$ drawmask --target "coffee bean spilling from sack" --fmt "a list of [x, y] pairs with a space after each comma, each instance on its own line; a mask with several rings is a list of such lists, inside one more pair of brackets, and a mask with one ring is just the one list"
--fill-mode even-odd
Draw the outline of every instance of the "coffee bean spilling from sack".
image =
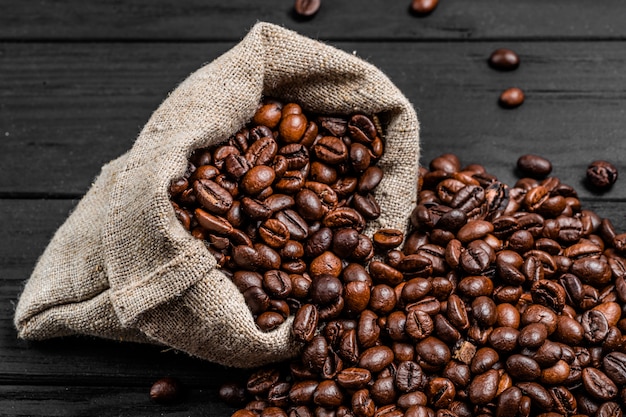
[[[552, 176], [541, 181], [523, 177], [511, 188], [476, 164], [463, 168], [455, 155], [446, 154], [431, 161], [429, 170], [421, 169], [419, 202], [411, 214], [412, 228], [401, 251], [396, 248], [402, 240], [399, 231], [378, 231], [373, 238], [382, 258], [367, 263], [343, 260], [333, 273], [316, 276], [311, 287], [314, 300], [297, 311], [293, 335], [305, 345], [298, 358], [289, 363], [254, 371], [244, 388], [229, 383], [219, 393], [225, 401], [245, 407], [232, 414], [237, 417], [370, 416], [446, 417], [560, 415], [621, 416], [626, 402], [626, 319], [622, 318], [626, 296], [626, 234], [617, 235], [610, 221], [582, 208], [575, 190]], [[349, 227], [333, 232], [351, 233]]]
[[[255, 317], [259, 329], [273, 330], [306, 302], [316, 302], [315, 320], [338, 315], [345, 305], [340, 278], [345, 261], [364, 263], [373, 256], [375, 242], [362, 233], [367, 220], [376, 219], [381, 212], [373, 193], [384, 173], [376, 164], [383, 152], [383, 143], [373, 119], [361, 114], [345, 117], [305, 115], [299, 105], [268, 100], [260, 106], [250, 125], [238, 132], [225, 143], [212, 149], [200, 149], [193, 153], [186, 175], [171, 184], [170, 190], [176, 215], [184, 226], [197, 238], [204, 239], [224, 272], [231, 275]], [[401, 243], [403, 235], [395, 230], [381, 238], [385, 246], [390, 239]], [[312, 321], [313, 331], [317, 323]]]

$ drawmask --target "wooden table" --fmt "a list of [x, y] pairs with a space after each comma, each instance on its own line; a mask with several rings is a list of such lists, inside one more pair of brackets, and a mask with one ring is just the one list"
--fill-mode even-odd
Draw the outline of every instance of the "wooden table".
[[[169, 1], [151, 0], [85, 2], [81, 0], [53, 1], [3, 0], [0, 15], [0, 286], [0, 415], [228, 416], [232, 410], [217, 400], [217, 388], [224, 374], [243, 374], [158, 347], [76, 337], [33, 343], [17, 340], [12, 315], [20, 291], [52, 235], [79, 201], [104, 163], [129, 150], [140, 129], [167, 94], [190, 73], [234, 46], [257, 20], [275, 22], [358, 55], [382, 69], [414, 104], [421, 122], [422, 164], [445, 151], [458, 154], [464, 163], [480, 163], [511, 185], [516, 181], [515, 162], [524, 153], [537, 153], [553, 160], [553, 174], [577, 189], [585, 207], [611, 219], [619, 232], [626, 231], [626, 180], [621, 180], [607, 193], [595, 194], [583, 182], [586, 165], [597, 158], [612, 161], [622, 170], [626, 151], [626, 1], [553, 0], [547, 3], [530, 0], [443, 0], [433, 14], [420, 18], [408, 14], [409, 0], [325, 1], [318, 15], [306, 22], [293, 19], [290, 0]], [[150, 402], [147, 394], [153, 381], [167, 374], [179, 378], [187, 388], [187, 397], [177, 406], [163, 406]], [[498, 72], [487, 67], [486, 58], [497, 47], [510, 47], [521, 55], [522, 65], [514, 72]], [[506, 110], [496, 105], [500, 91], [515, 85], [525, 90], [527, 101], [518, 109]]]

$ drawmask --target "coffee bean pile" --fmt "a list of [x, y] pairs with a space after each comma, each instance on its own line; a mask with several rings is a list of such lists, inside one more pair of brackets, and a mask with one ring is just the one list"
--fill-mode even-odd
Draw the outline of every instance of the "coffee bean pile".
[[[398, 231], [380, 231], [373, 238], [379, 256], [368, 262], [346, 258], [346, 252], [336, 256], [341, 260], [332, 274], [309, 271], [313, 288], [326, 288], [298, 310], [294, 322], [294, 337], [305, 345], [299, 356], [291, 362], [256, 370], [244, 385], [224, 384], [219, 396], [229, 404], [242, 407], [232, 415], [237, 417], [304, 416], [408, 416], [439, 417], [567, 415], [621, 416], [626, 403], [626, 318], [622, 318], [626, 297], [626, 234], [616, 234], [611, 222], [582, 207], [575, 190], [552, 176], [540, 181], [526, 176], [510, 188], [477, 164], [462, 168], [457, 156], [446, 154], [432, 160], [429, 169], [421, 168], [419, 201], [411, 215], [411, 228], [401, 249], [403, 235]], [[332, 230], [333, 236], [341, 231], [349, 227]]]
[[[338, 315], [344, 307], [352, 309], [350, 297], [345, 305], [341, 280], [344, 259], [362, 264], [374, 256], [374, 245], [400, 244], [404, 236], [399, 231], [381, 231], [374, 236], [374, 241], [362, 233], [367, 220], [377, 219], [381, 210], [372, 193], [382, 179], [383, 171], [375, 165], [384, 151], [377, 120], [361, 114], [345, 117], [305, 115], [298, 104], [266, 100], [258, 109], [251, 124], [238, 132], [225, 143], [211, 149], [200, 149], [193, 153], [186, 175], [170, 184], [170, 193], [176, 215], [186, 229], [199, 239], [203, 239], [225, 273], [231, 275], [233, 281], [243, 294], [259, 328], [265, 331], [273, 330], [308, 302], [316, 302], [315, 317], [326, 318]], [[316, 321], [310, 321], [311, 331], [315, 331]]]

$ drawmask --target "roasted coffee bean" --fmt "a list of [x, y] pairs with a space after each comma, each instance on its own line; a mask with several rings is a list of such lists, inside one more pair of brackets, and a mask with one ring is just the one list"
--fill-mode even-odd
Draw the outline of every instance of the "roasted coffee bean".
[[522, 347], [537, 348], [543, 344], [547, 338], [548, 332], [546, 326], [540, 323], [532, 323], [523, 327], [520, 331], [518, 338], [518, 344]]
[[543, 305], [552, 309], [559, 314], [562, 311], [565, 305], [565, 300], [566, 294], [564, 289], [561, 285], [554, 281], [548, 280], [538, 280], [533, 283], [531, 290], [531, 294], [535, 303]]
[[320, 274], [314, 277], [309, 293], [312, 299], [315, 303], [323, 305], [329, 304], [337, 300], [343, 293], [343, 287], [340, 280], [334, 276], [329, 274]]
[[611, 352], [603, 358], [603, 367], [604, 371], [609, 378], [616, 384], [620, 386], [626, 383], [626, 354], [619, 352]]
[[341, 258], [345, 258], [349, 256], [357, 247], [359, 243], [359, 234], [357, 230], [350, 228], [343, 228], [334, 233], [333, 238], [332, 246], [332, 250], [335, 254]]
[[240, 407], [244, 405], [247, 397], [245, 388], [237, 383], [232, 382], [228, 382], [221, 385], [218, 392], [219, 399], [228, 405], [232, 407]]
[[470, 401], [475, 404], [486, 404], [492, 401], [496, 396], [498, 385], [499, 376], [497, 370], [492, 369], [482, 374], [475, 376], [469, 386], [468, 391]]
[[390, 312], [395, 308], [397, 301], [396, 294], [392, 287], [384, 284], [380, 284], [372, 287], [369, 306], [371, 310], [380, 314], [386, 314]]
[[342, 391], [337, 385], [335, 381], [329, 380], [324, 380], [319, 383], [314, 392], [312, 398], [314, 404], [327, 408], [331, 408], [336, 407], [342, 404], [344, 396]]
[[586, 178], [589, 183], [592, 186], [598, 189], [606, 189], [612, 186], [617, 181], [618, 175], [618, 171], [616, 167], [609, 162], [601, 160], [594, 161], [587, 167], [586, 174]]
[[496, 405], [495, 417], [506, 417], [513, 416], [517, 414], [521, 404], [523, 395], [522, 391], [518, 387], [512, 386], [503, 391], [498, 397]]
[[255, 321], [260, 330], [265, 331], [270, 331], [275, 329], [283, 323], [284, 323], [284, 317], [280, 314], [276, 312], [271, 311], [267, 311], [260, 314]]
[[267, 393], [272, 386], [279, 381], [280, 375], [278, 370], [269, 368], [261, 368], [253, 373], [248, 379], [246, 388], [251, 394], [256, 395], [260, 394]]
[[365, 170], [361, 176], [358, 181], [357, 187], [357, 191], [361, 194], [366, 194], [374, 190], [379, 184], [383, 177], [383, 170], [376, 166], [370, 166]]
[[305, 345], [301, 355], [302, 364], [314, 372], [319, 372], [321, 371], [328, 356], [329, 347], [325, 337], [318, 335], [313, 337], [312, 341]]
[[401, 361], [396, 369], [395, 382], [395, 387], [402, 392], [407, 393], [423, 388], [426, 382], [426, 378], [420, 366], [416, 362], [410, 361]]
[[432, 13], [438, 4], [439, 0], [412, 0], [411, 5], [411, 11], [417, 15], [426, 15]]
[[381, 371], [386, 367], [392, 363], [394, 358], [392, 350], [386, 346], [375, 346], [364, 351], [359, 358], [358, 366], [366, 369], [373, 373], [377, 373]]
[[609, 329], [609, 325], [604, 314], [602, 312], [594, 310], [588, 310], [581, 316], [581, 322], [584, 332], [584, 339], [592, 343], [600, 343], [606, 338]]
[[377, 136], [377, 132], [376, 127], [373, 121], [368, 117], [364, 115], [360, 114], [354, 114], [350, 119], [347, 126], [350, 137], [359, 143], [364, 144], [369, 144], [374, 141]]
[[290, 237], [295, 240], [304, 240], [308, 235], [308, 229], [307, 225], [305, 221], [298, 213], [291, 209], [287, 209], [279, 212], [275, 214], [275, 218], [277, 219], [286, 226], [290, 234]]
[[475, 298], [471, 305], [473, 318], [480, 326], [487, 327], [493, 326], [496, 322], [497, 318], [497, 314], [496, 305], [492, 299], [485, 296], [482, 296]]
[[513, 51], [509, 49], [504, 48], [500, 48], [493, 51], [488, 60], [490, 66], [496, 70], [505, 71], [511, 71], [517, 69], [520, 63], [519, 56]]
[[150, 389], [149, 395], [151, 400], [157, 403], [164, 404], [172, 404], [182, 400], [182, 385], [178, 379], [171, 377], [164, 377], [154, 382]]
[[470, 369], [473, 374], [481, 374], [487, 371], [493, 367], [500, 359], [498, 353], [493, 349], [486, 347], [477, 350], [472, 359], [471, 358]]
[[488, 338], [489, 343], [492, 347], [498, 351], [510, 352], [517, 348], [518, 345], [517, 342], [520, 332], [516, 329], [511, 327], [496, 327], [490, 334]]
[[596, 413], [596, 417], [619, 417], [623, 416], [623, 412], [618, 403], [614, 402], [606, 402], [602, 403]]
[[438, 367], [444, 366], [451, 358], [451, 354], [447, 345], [437, 338], [432, 336], [430, 336], [417, 343], [415, 348], [418, 356], [425, 363], [431, 366]]
[[527, 154], [520, 157], [517, 162], [517, 168], [524, 174], [534, 178], [543, 178], [550, 174], [552, 170], [552, 165], [549, 160], [537, 155]]
[[[394, 376], [386, 376], [377, 378], [371, 385], [369, 389], [370, 389], [370, 395], [377, 405], [382, 406], [392, 404], [395, 400], [397, 396], [397, 392], [394, 385]], [[379, 413], [381, 407], [379, 407]]]
[[506, 368], [508, 373], [514, 378], [520, 381], [532, 381], [539, 378], [541, 374], [541, 369], [538, 363], [531, 358], [520, 354], [515, 354], [508, 357], [506, 361]]
[[552, 396], [548, 390], [538, 383], [534, 382], [521, 382], [515, 385], [521, 390], [523, 394], [531, 399], [532, 404], [546, 411], [550, 411], [554, 405], [554, 401]]
[[333, 136], [324, 136], [317, 141], [313, 148], [315, 155], [323, 162], [331, 165], [335, 165], [344, 162], [348, 159], [348, 149], [340, 138]]
[[430, 402], [434, 407], [439, 409], [448, 407], [454, 399], [456, 395], [456, 390], [453, 383], [448, 378], [436, 377], [431, 379], [427, 385], [426, 392], [428, 398]]
[[548, 335], [552, 334], [556, 330], [557, 324], [557, 316], [554, 311], [544, 306], [536, 304], [533, 304], [524, 310], [521, 319], [521, 324], [525, 326], [534, 323], [539, 323], [545, 326]]
[[352, 396], [351, 401], [351, 407], [353, 412], [356, 417], [373, 417], [376, 410], [376, 406], [374, 402], [370, 396], [369, 390], [365, 389], [357, 390]]
[[615, 397], [618, 393], [618, 389], [614, 382], [605, 374], [596, 368], [588, 367], [583, 369], [582, 374], [582, 381], [586, 391], [593, 397], [602, 401], [606, 401]]
[[352, 390], [358, 390], [366, 387], [371, 380], [372, 376], [370, 371], [363, 368], [353, 367], [351, 368], [346, 368], [339, 372], [336, 377], [337, 383], [342, 387]]
[[402, 231], [395, 229], [380, 229], [374, 233], [373, 238], [373, 242], [375, 246], [383, 250], [389, 250], [394, 248], [400, 245], [404, 239], [404, 235]]
[[194, 181], [194, 190], [197, 201], [201, 204], [203, 208], [214, 214], [223, 214], [227, 212], [233, 203], [232, 195], [225, 189], [213, 181], [205, 179]]

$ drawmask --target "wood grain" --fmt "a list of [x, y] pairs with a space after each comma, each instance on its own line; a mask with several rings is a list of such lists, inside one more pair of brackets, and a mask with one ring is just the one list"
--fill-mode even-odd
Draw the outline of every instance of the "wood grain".
[[[626, 50], [620, 42], [586, 42], [583, 49], [578, 42], [509, 43], [521, 56], [522, 64], [516, 72], [503, 73], [492, 70], [486, 64], [486, 58], [499, 44], [494, 42], [406, 43], [335, 43], [342, 50], [356, 53], [385, 72], [415, 106], [421, 123], [422, 164], [444, 152], [457, 153], [465, 163], [482, 163], [508, 183], [515, 182], [514, 168], [517, 158], [525, 153], [538, 153], [554, 161], [554, 175], [579, 188], [581, 196], [612, 199], [626, 198], [626, 182], [621, 181], [608, 193], [595, 195], [583, 186], [585, 167], [594, 159], [606, 159], [619, 164], [618, 156], [626, 153], [623, 133], [626, 129], [626, 93], [619, 87], [623, 82], [622, 70], [626, 62]], [[5, 170], [0, 178], [0, 195], [11, 197], [77, 197], [84, 194], [103, 164], [128, 150], [145, 122], [171, 90], [190, 73], [232, 47], [234, 43], [99, 43], [95, 44], [47, 43], [1, 44], [3, 69], [0, 85], [2, 108], [0, 115], [0, 164]], [[526, 92], [527, 101], [517, 110], [505, 110], [496, 105], [500, 91], [511, 86], [518, 86]]]
[[218, 401], [216, 397], [216, 391], [211, 389], [187, 387], [182, 398], [178, 403], [170, 405], [163, 405], [152, 402], [149, 398], [150, 383], [139, 386], [82, 386], [0, 385], [0, 407], [2, 415], [38, 417], [73, 416], [105, 416], [128, 417], [155, 416], [179, 417], [198, 416], [229, 416], [234, 410]]
[[292, 15], [293, 0], [231, 0], [227, 2], [214, 0], [189, 0], [173, 2], [165, 0], [111, 0], [92, 2], [77, 0], [64, 1], [46, 0], [36, 2], [17, 0], [5, 0], [0, 18], [0, 39], [9, 40], [144, 40], [239, 40], [258, 20], [276, 23], [318, 39], [395, 41], [400, 40], [429, 40], [526, 39], [533, 40], [556, 39], [625, 39], [626, 4], [620, 0], [586, 1], [555, 0], [540, 2], [533, 0], [443, 0], [432, 14], [423, 18], [412, 16], [409, 12], [410, 0], [325, 1], [317, 15], [309, 21], [300, 21]]

